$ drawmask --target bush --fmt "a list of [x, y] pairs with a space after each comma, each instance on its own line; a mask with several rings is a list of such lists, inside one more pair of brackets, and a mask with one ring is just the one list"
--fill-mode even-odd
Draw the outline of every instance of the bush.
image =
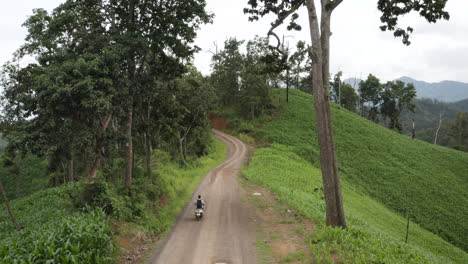
[[60, 263], [64, 264], [71, 263], [109, 263], [112, 248], [111, 237], [111, 230], [103, 212], [98, 210], [87, 213], [83, 213], [62, 217], [44, 225], [35, 228], [14, 233], [10, 236], [3, 240], [0, 246], [0, 257], [3, 263], [22, 263], [26, 264], [33, 263]]

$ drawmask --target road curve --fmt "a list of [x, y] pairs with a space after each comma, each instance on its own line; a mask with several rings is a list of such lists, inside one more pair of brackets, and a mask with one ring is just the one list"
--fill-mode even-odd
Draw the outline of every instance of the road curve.
[[[171, 232], [153, 254], [148, 263], [167, 264], [214, 264], [218, 263], [235, 264], [252, 264], [257, 263], [255, 248], [253, 238], [255, 227], [252, 220], [249, 220], [249, 211], [246, 204], [241, 201], [237, 176], [247, 153], [246, 145], [236, 138], [213, 129], [214, 135], [223, 141], [227, 146], [227, 159], [207, 174], [193, 194], [192, 199], [188, 201], [178, 218], [176, 223]], [[202, 221], [196, 221], [194, 217], [194, 207], [193, 202], [199, 193], [206, 202], [206, 213]]]

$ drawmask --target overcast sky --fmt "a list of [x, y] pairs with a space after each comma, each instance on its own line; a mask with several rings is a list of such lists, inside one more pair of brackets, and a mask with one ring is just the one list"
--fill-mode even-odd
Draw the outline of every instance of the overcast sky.
[[[441, 21], [436, 24], [430, 24], [416, 15], [405, 17], [402, 26], [411, 25], [415, 30], [411, 39], [412, 45], [408, 47], [403, 45], [400, 39], [394, 39], [391, 33], [379, 31], [379, 13], [376, 7], [377, 0], [345, 0], [335, 11], [332, 18], [331, 59], [331, 72], [343, 71], [345, 77], [358, 77], [365, 78], [370, 72], [383, 80], [390, 80], [403, 76], [409, 76], [419, 80], [431, 82], [450, 80], [468, 82], [468, 17], [466, 13], [468, 9], [468, 0], [449, 0], [447, 6], [451, 17], [449, 21]], [[203, 50], [195, 58], [195, 65], [205, 74], [209, 73], [211, 58], [210, 50], [214, 50], [214, 42], [221, 49], [224, 41], [230, 37], [246, 40], [252, 39], [255, 35], [265, 36], [273, 17], [265, 17], [259, 22], [248, 22], [247, 16], [243, 14], [243, 8], [246, 7], [247, 0], [207, 0], [207, 10], [215, 15], [213, 24], [203, 26], [195, 43]], [[21, 0], [3, 1], [0, 11], [0, 65], [11, 59], [11, 55], [23, 42], [27, 32], [20, 26], [32, 12], [32, 8], [43, 8], [51, 10], [64, 0]], [[302, 32], [289, 32], [283, 29], [278, 31], [278, 35], [286, 35], [291, 47], [299, 40], [305, 40], [310, 43], [308, 23], [304, 7], [299, 21], [303, 27]]]

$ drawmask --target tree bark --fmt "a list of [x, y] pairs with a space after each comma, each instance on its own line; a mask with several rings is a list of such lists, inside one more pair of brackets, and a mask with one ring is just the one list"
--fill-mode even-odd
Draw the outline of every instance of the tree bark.
[[133, 113], [133, 96], [131, 96], [129, 102], [129, 104], [127, 114], [127, 132], [126, 130], [127, 138], [127, 151], [126, 164], [125, 185], [126, 187], [129, 192], [130, 193], [132, 181], [133, 163], [133, 141], [132, 137]]
[[21, 231], [21, 227], [18, 225], [14, 216], [11, 209], [10, 204], [5, 192], [2, 181], [0, 179], [0, 190], [2, 193], [3, 198], [4, 198], [7, 209], [10, 219], [15, 227], [17, 231]]
[[184, 138], [182, 137], [181, 136], [180, 132], [178, 132], [179, 147], [180, 157], [181, 155], [181, 160], [185, 166], [187, 163], [184, 155], [183, 146], [183, 142]]
[[147, 176], [151, 183], [154, 183], [154, 180], [152, 174], [152, 169], [151, 165], [152, 159], [152, 151], [151, 138], [149, 134], [150, 133], [150, 129], [148, 127], [147, 131], [148, 132], [144, 134], [145, 141], [146, 155], [146, 164]]
[[74, 180], [74, 160], [73, 155], [68, 162], [67, 174], [68, 178], [68, 182], [73, 182]]
[[[15, 181], [16, 188], [15, 193], [15, 197], [18, 198], [21, 196], [21, 190], [20, 186], [21, 178], [21, 158], [16, 158], [15, 156], [15, 173], [16, 174]], [[20, 159], [18, 160], [16, 160], [16, 159]]]
[[317, 126], [317, 131], [320, 149], [320, 161], [323, 180], [325, 201], [326, 203], [326, 221], [327, 225], [346, 228], [345, 218], [338, 174], [337, 163], [333, 138], [328, 90], [329, 70], [329, 50], [330, 22], [331, 10], [327, 10], [328, 1], [322, 1], [322, 20], [321, 24], [322, 30], [322, 36], [320, 32], [315, 4], [313, 0], [307, 0], [307, 4], [312, 44], [312, 84], [316, 114]]
[[95, 153], [95, 158], [92, 166], [90, 167], [86, 166], [88, 182], [92, 183], [96, 177], [98, 168], [99, 168], [101, 162], [102, 156], [101, 152], [102, 146], [102, 139], [103, 135], [107, 129], [112, 118], [112, 114], [109, 114], [103, 118], [98, 119], [98, 133], [96, 141], [96, 146], [94, 151]]
[[288, 104], [289, 100], [289, 67], [288, 65], [286, 72], [287, 70], [286, 85], [286, 92], [287, 90], [286, 97], [286, 101]]

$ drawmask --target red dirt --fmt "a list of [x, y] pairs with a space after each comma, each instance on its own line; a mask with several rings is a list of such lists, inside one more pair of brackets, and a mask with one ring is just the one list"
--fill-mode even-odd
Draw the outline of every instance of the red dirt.
[[221, 117], [216, 115], [210, 114], [208, 117], [209, 121], [210, 119], [211, 126], [215, 129], [222, 131], [226, 130], [227, 126], [227, 120], [223, 117]]

